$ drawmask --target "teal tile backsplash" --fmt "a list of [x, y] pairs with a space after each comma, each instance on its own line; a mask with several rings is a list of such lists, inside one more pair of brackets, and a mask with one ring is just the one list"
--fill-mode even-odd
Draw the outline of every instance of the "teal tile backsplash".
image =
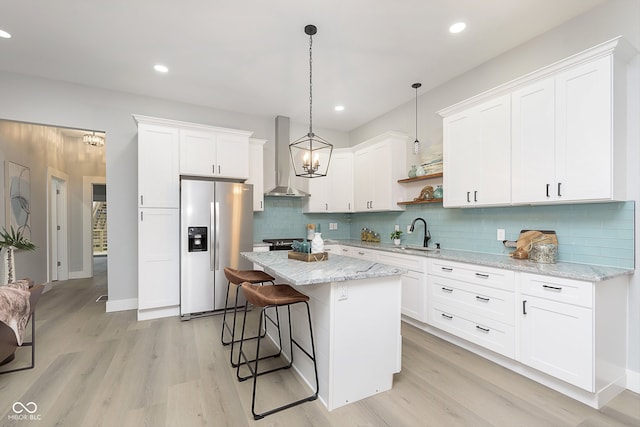
[[[505, 228], [507, 240], [517, 240], [521, 229], [542, 229], [555, 230], [559, 239], [558, 257], [559, 261], [634, 268], [634, 202], [625, 202], [567, 205], [453, 209], [445, 209], [440, 205], [423, 205], [407, 206], [406, 211], [396, 212], [341, 214], [302, 214], [302, 199], [267, 197], [265, 201], [265, 211], [254, 213], [254, 240], [258, 242], [264, 238], [285, 237], [303, 237], [306, 223], [320, 223], [323, 237], [338, 239], [359, 238], [361, 228], [366, 227], [378, 232], [384, 241], [390, 242], [389, 235], [394, 228], [394, 224], [398, 224], [403, 232], [402, 240], [404, 244], [422, 245], [423, 227], [421, 222], [417, 222], [414, 234], [407, 234], [406, 229], [414, 218], [421, 217], [427, 221], [431, 235], [430, 246], [440, 243], [442, 248], [464, 250], [507, 255], [512, 249], [506, 248], [496, 238], [496, 229]], [[338, 230], [329, 230], [329, 222], [338, 223]]]

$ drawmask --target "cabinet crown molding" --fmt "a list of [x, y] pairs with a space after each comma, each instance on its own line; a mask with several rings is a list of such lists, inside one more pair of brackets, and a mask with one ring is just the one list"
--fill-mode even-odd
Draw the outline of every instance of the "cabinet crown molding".
[[183, 129], [209, 131], [222, 133], [233, 134], [240, 136], [250, 137], [254, 133], [251, 131], [247, 131], [235, 129], [202, 124], [180, 121], [169, 119], [159, 118], [135, 114], [134, 114], [132, 116], [138, 125], [143, 124], [149, 124], [172, 127]]
[[351, 148], [354, 150], [356, 150], [370, 146], [383, 141], [396, 139], [401, 142], [407, 142], [408, 135], [400, 132], [392, 131], [388, 131], [381, 134], [359, 143]]
[[551, 64], [500, 85], [450, 106], [438, 111], [437, 114], [444, 118], [463, 110], [474, 106], [493, 97], [506, 94], [517, 88], [575, 66], [604, 56], [615, 55], [616, 59], [626, 62], [638, 53], [636, 49], [620, 35], [612, 39], [587, 49]]

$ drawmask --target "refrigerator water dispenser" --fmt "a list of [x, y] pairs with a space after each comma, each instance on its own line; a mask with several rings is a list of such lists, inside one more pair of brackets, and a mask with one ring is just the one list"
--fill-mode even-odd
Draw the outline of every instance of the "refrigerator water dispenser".
[[208, 230], [207, 227], [188, 227], [188, 252], [196, 252], [207, 251], [207, 234]]

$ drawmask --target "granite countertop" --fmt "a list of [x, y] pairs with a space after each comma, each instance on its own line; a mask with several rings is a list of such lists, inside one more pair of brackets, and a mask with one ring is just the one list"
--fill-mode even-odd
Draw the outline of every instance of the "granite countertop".
[[633, 269], [563, 262], [558, 262], [554, 264], [543, 264], [532, 262], [528, 260], [520, 260], [504, 255], [481, 253], [466, 251], [444, 249], [431, 251], [413, 250], [408, 247], [404, 249], [389, 243], [374, 243], [357, 240], [334, 240], [324, 243], [329, 244], [333, 243], [348, 246], [421, 256], [431, 258], [461, 262], [510, 270], [593, 282], [602, 281], [619, 276], [635, 274]]
[[241, 252], [242, 256], [250, 261], [263, 267], [266, 272], [279, 277], [294, 285], [304, 285], [391, 276], [396, 276], [406, 273], [407, 270], [370, 261], [330, 254], [328, 260], [316, 262], [308, 262], [289, 259], [287, 251], [271, 251], [267, 252]]

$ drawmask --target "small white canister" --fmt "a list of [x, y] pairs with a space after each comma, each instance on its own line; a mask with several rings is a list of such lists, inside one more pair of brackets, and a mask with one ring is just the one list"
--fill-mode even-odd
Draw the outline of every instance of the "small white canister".
[[551, 264], [556, 262], [557, 256], [557, 245], [552, 243], [542, 243], [540, 244], [533, 244], [531, 249], [529, 253], [529, 260], [539, 263]]

